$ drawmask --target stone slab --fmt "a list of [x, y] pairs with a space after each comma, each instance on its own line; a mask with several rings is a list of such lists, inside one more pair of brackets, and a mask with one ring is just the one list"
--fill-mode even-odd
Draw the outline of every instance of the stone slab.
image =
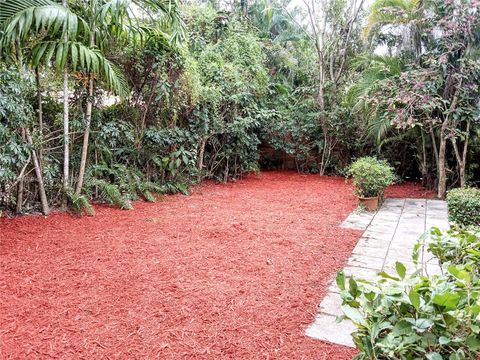
[[306, 329], [306, 335], [313, 338], [320, 340], [351, 347], [355, 347], [350, 334], [355, 330], [355, 325], [349, 321], [345, 320], [340, 323], [336, 323], [336, 317], [331, 315], [323, 314], [318, 314], [313, 324]]

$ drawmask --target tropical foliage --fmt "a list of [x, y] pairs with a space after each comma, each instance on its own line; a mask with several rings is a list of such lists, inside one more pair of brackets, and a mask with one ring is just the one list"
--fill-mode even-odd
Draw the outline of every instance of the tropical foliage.
[[448, 211], [449, 215], [449, 220], [454, 223], [461, 226], [475, 226], [480, 227], [480, 190], [475, 188], [458, 188], [450, 191], [447, 196]]
[[[427, 249], [441, 262], [443, 274], [430, 276], [421, 268], [411, 275], [407, 275], [405, 266], [400, 262], [396, 262], [396, 274], [380, 273], [378, 280], [372, 281], [351, 278], [347, 282], [343, 273], [338, 274], [337, 283], [342, 291], [344, 317], [352, 320], [357, 328], [352, 337], [359, 351], [355, 358], [360, 359], [476, 359], [480, 353], [480, 281], [478, 264], [480, 259], [478, 248], [480, 241], [480, 233], [450, 231], [444, 234], [435, 228], [432, 232], [432, 240]], [[419, 243], [413, 260], [418, 262], [418, 255], [424, 245]]]
[[369, 155], [388, 160], [400, 178], [421, 178], [425, 186], [438, 189], [438, 195], [443, 198], [448, 187], [474, 185], [480, 180], [480, 143], [478, 102], [480, 73], [478, 3], [473, 0], [431, 1], [379, 0], [367, 5], [363, 0], [312, 0], [298, 6], [285, 0], [242, 2], [180, 3], [175, 0], [0, 0], [0, 149], [0, 208], [17, 213], [41, 210], [47, 214], [51, 207], [61, 206], [93, 214], [92, 201], [103, 201], [129, 209], [136, 198], [154, 201], [157, 193], [188, 192], [188, 186], [205, 178], [226, 181], [241, 177], [244, 173], [272, 167], [324, 174], [345, 174], [350, 160]]

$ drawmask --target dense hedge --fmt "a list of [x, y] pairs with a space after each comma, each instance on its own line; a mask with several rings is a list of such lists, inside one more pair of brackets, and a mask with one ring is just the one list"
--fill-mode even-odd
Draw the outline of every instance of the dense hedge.
[[459, 225], [468, 226], [480, 226], [480, 189], [472, 188], [458, 188], [450, 191], [447, 196], [447, 200], [449, 216], [449, 220], [454, 222]]

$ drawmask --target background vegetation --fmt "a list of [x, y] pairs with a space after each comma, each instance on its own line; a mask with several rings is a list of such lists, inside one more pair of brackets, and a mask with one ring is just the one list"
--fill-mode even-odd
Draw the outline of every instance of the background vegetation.
[[138, 196], [154, 202], [156, 193], [188, 192], [188, 186], [205, 178], [224, 182], [260, 168], [280, 168], [324, 174], [343, 174], [352, 159], [369, 154], [388, 160], [401, 178], [421, 178], [425, 186], [438, 189], [438, 195], [443, 198], [448, 187], [474, 185], [480, 181], [479, 79], [480, 75], [479, 44], [480, 25], [479, 6], [476, 0], [423, 1], [409, 0], [378, 0], [368, 7], [363, 0], [306, 0], [297, 8], [287, 0], [178, 3], [174, 0], [2, 0], [0, 6], [0, 208], [17, 213], [41, 210], [46, 213], [55, 205], [93, 213], [90, 201], [105, 201], [127, 209]]

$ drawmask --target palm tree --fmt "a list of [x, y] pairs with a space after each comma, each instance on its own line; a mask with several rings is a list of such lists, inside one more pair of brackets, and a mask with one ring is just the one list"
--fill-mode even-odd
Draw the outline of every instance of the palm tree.
[[359, 57], [356, 63], [357, 69], [362, 70], [360, 79], [348, 89], [346, 100], [353, 112], [361, 115], [365, 121], [369, 136], [375, 140], [380, 150], [384, 144], [411, 136], [413, 139], [417, 139], [418, 158], [423, 181], [427, 185], [429, 171], [428, 167], [427, 156], [428, 133], [423, 127], [417, 126], [403, 130], [400, 134], [393, 132], [395, 128], [392, 123], [387, 111], [385, 103], [372, 101], [378, 93], [387, 90], [392, 79], [397, 79], [404, 69], [405, 65], [403, 61], [400, 57], [396, 57], [376, 55], [365, 55]]
[[[90, 27], [89, 46], [104, 49], [111, 38], [121, 39], [133, 41], [145, 39], [145, 35], [149, 33], [152, 29], [143, 27], [139, 24], [138, 19], [133, 16], [136, 11], [132, 5], [143, 8], [149, 8], [154, 10], [156, 14], [155, 20], [162, 26], [172, 32], [172, 41], [176, 41], [183, 36], [183, 24], [178, 11], [178, 6], [174, 1], [130, 0], [88, 0], [88, 6], [84, 6], [86, 18], [90, 19], [89, 25]], [[80, 196], [83, 186], [87, 157], [93, 104], [94, 86], [94, 75], [89, 73], [88, 92], [85, 117], [86, 121], [81, 156], [78, 179], [76, 186], [75, 193]], [[123, 90], [127, 86], [123, 86], [116, 90]], [[119, 95], [127, 95], [123, 91]], [[139, 37], [136, 35], [143, 35]]]
[[375, 105], [365, 100], [376, 93], [387, 81], [396, 76], [400, 75], [403, 67], [403, 61], [398, 57], [375, 55], [364, 55], [359, 57], [354, 65], [358, 70], [362, 70], [360, 79], [353, 85], [349, 88], [346, 98], [347, 102], [351, 107], [353, 111], [361, 115], [365, 119], [370, 136], [379, 143], [385, 136], [392, 127], [389, 118], [383, 116], [383, 110], [379, 105]]
[[61, 4], [48, 0], [7, 0], [0, 3], [0, 27], [2, 31], [0, 42], [0, 51], [5, 52], [13, 46], [24, 45], [33, 34], [40, 39], [30, 55], [29, 63], [37, 68], [42, 59], [45, 64], [49, 63], [55, 52], [55, 62], [57, 70], [63, 69], [64, 78], [63, 85], [63, 92], [64, 110], [63, 114], [64, 132], [64, 161], [63, 170], [64, 174], [63, 185], [65, 191], [68, 186], [69, 164], [69, 135], [68, 112], [68, 70], [66, 66], [69, 50], [69, 39], [77, 36], [82, 24], [87, 29], [86, 24], [68, 9], [66, 0], [63, 0]]
[[[80, 71], [89, 75], [89, 80], [85, 130], [76, 193], [80, 194], [83, 184], [88, 148], [94, 86], [93, 78], [99, 75], [104, 79], [108, 89], [121, 96], [125, 96], [129, 93], [127, 84], [122, 74], [102, 53], [106, 41], [113, 37], [119, 38], [134, 31], [137, 35], [147, 30], [132, 22], [136, 10], [132, 8], [133, 3], [149, 10], [148, 14], [151, 19], [159, 23], [162, 27], [171, 31], [173, 42], [183, 37], [183, 24], [178, 11], [178, 4], [173, 0], [89, 0], [87, 5], [80, 1], [74, 2], [78, 9], [78, 13], [83, 12], [87, 21], [69, 8], [66, 0], [62, 0], [62, 4], [49, 0], [7, 0], [0, 3], [0, 29], [2, 33], [0, 40], [0, 51], [6, 51], [21, 41], [25, 41], [33, 35], [39, 38], [30, 55], [30, 64], [37, 68], [41, 63], [47, 64], [54, 63], [56, 70], [63, 73], [63, 102], [64, 146], [63, 187], [65, 194], [70, 187], [69, 176], [69, 152], [68, 85], [69, 71]], [[159, 13], [165, 15], [159, 19], [155, 14]]]

